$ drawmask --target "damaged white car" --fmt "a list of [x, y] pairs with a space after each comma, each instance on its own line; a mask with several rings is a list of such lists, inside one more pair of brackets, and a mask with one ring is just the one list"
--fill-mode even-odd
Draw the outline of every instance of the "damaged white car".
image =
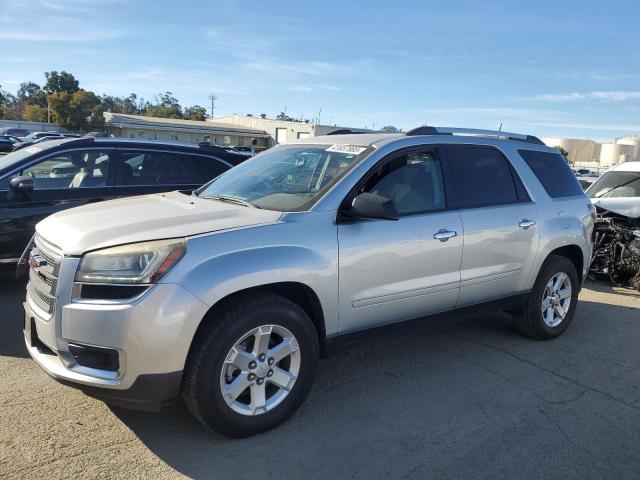
[[594, 231], [593, 254], [590, 272], [592, 278], [607, 278], [616, 285], [624, 285], [640, 290], [640, 162], [625, 162], [604, 173], [586, 192], [597, 209], [597, 217]]

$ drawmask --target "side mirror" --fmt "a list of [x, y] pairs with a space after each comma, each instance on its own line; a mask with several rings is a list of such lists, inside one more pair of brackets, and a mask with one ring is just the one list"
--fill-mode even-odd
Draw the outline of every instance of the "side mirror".
[[375, 219], [398, 220], [398, 214], [395, 205], [391, 199], [370, 193], [362, 193], [354, 198], [349, 214], [353, 217], [367, 219]]
[[34, 183], [33, 178], [26, 176], [20, 176], [10, 179], [10, 185], [11, 189], [17, 192], [24, 193], [29, 193], [33, 191]]

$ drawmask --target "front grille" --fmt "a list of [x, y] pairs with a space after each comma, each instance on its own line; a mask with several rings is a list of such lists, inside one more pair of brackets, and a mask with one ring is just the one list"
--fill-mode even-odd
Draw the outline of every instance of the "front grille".
[[36, 306], [48, 314], [53, 314], [55, 306], [55, 298], [62, 255], [56, 252], [44, 241], [36, 236], [35, 241], [35, 245], [30, 254], [29, 263], [29, 282], [27, 289], [30, 298]]

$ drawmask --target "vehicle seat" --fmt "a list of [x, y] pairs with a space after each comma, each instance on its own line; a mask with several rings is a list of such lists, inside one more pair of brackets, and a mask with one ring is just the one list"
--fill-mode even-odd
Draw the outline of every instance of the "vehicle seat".
[[427, 172], [419, 165], [409, 165], [398, 168], [383, 178], [374, 188], [373, 193], [391, 199], [394, 203], [398, 212], [400, 213], [424, 211], [435, 207], [435, 193], [433, 187], [433, 178], [431, 173]]

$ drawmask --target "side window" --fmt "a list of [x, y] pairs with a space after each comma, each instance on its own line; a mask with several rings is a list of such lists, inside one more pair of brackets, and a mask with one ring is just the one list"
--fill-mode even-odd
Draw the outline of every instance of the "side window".
[[459, 208], [469, 208], [514, 203], [519, 201], [517, 192], [510, 166], [506, 158], [494, 148], [478, 146], [446, 145], [446, 151], [447, 161], [450, 169], [456, 197]]
[[446, 202], [443, 178], [440, 163], [433, 152], [414, 152], [394, 159], [380, 166], [374, 174], [361, 189], [359, 193], [365, 192], [372, 193], [389, 198], [393, 201], [399, 214], [410, 214], [427, 212], [446, 208]]
[[227, 166], [214, 158], [178, 153], [156, 152], [123, 152], [124, 159], [122, 177], [120, 183], [124, 185], [176, 185], [203, 184], [226, 170]]
[[108, 178], [110, 167], [110, 152], [97, 150], [79, 150], [52, 155], [13, 174], [12, 177], [23, 175], [32, 177], [34, 181], [34, 190], [76, 188], [94, 188], [108, 185]]
[[520, 154], [536, 176], [550, 197], [555, 198], [582, 195], [583, 191], [580, 185], [564, 157], [559, 153], [555, 153], [527, 150], [519, 150]]

